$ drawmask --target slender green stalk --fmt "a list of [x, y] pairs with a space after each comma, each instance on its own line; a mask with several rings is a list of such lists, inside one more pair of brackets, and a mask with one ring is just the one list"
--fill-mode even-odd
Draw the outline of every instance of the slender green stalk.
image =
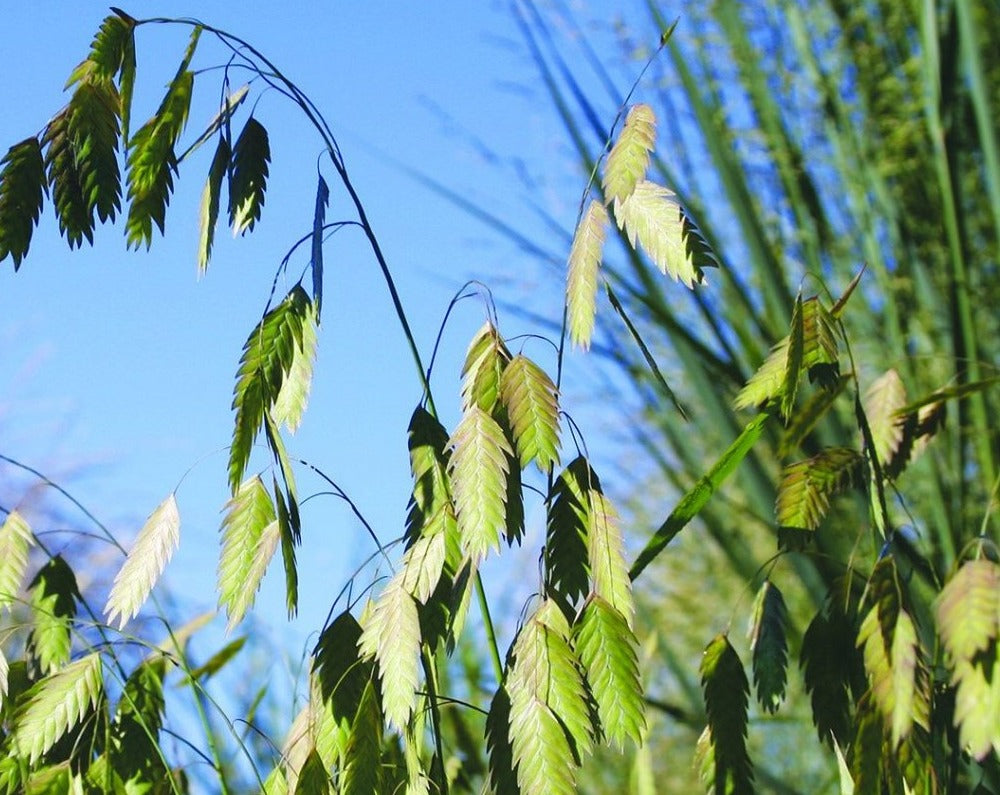
[[449, 788], [448, 779], [444, 764], [444, 756], [439, 697], [438, 699], [437, 674], [433, 658], [424, 644], [421, 646], [421, 661], [425, 676], [428, 701], [431, 713], [432, 726], [436, 749], [436, 761], [431, 770], [431, 778], [439, 792], [447, 795]]
[[475, 577], [475, 587], [481, 611], [484, 617], [485, 628], [495, 677], [498, 684], [503, 681], [503, 665], [493, 624], [490, 615], [489, 607], [480, 573], [477, 571]]

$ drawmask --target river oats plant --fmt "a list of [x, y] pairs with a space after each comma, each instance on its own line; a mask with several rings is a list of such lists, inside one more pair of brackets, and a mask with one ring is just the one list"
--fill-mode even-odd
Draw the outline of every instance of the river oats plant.
[[[887, 508], [895, 476], [937, 432], [944, 403], [981, 392], [990, 381], [966, 382], [908, 402], [891, 375], [862, 395], [843, 320], [865, 275], [862, 268], [837, 300], [801, 294], [789, 301], [790, 325], [736, 399], [756, 414], [700, 475], [633, 561], [627, 558], [621, 519], [585, 452], [582, 435], [559, 401], [564, 350], [591, 346], [601, 289], [665, 393], [673, 394], [604, 268], [604, 248], [611, 233], [687, 292], [706, 290], [704, 272], [721, 264], [688, 210], [650, 168], [658, 120], [650, 105], [624, 103], [591, 173], [568, 258], [565, 312], [550, 369], [508, 346], [494, 312], [470, 342], [462, 370], [461, 419], [450, 431], [439, 420], [427, 370], [384, 255], [323, 114], [276, 66], [244, 40], [195, 20], [138, 19], [116, 9], [103, 21], [86, 58], [69, 77], [70, 100], [41, 131], [8, 149], [0, 171], [0, 258], [22, 266], [47, 198], [70, 248], [92, 241], [98, 224], [123, 219], [128, 247], [149, 247], [163, 229], [174, 180], [195, 150], [214, 145], [202, 198], [198, 265], [208, 267], [220, 214], [237, 234], [251, 232], [263, 217], [271, 157], [267, 128], [228, 81], [235, 64], [284, 96], [309, 119], [324, 153], [311, 226], [308, 277], [268, 306], [248, 336], [237, 368], [227, 502], [220, 532], [218, 602], [232, 629], [243, 621], [280, 547], [288, 611], [299, 603], [296, 560], [302, 540], [301, 500], [290, 438], [305, 412], [323, 305], [324, 237], [345, 222], [362, 229], [409, 343], [422, 395], [406, 433], [413, 481], [400, 561], [380, 550], [391, 571], [360, 610], [334, 603], [309, 660], [308, 696], [269, 767], [256, 767], [253, 789], [269, 793], [474, 792], [572, 793], [585, 784], [580, 769], [601, 747], [629, 753], [647, 737], [646, 701], [641, 682], [634, 584], [718, 491], [769, 429], [801, 434], [838, 400], [850, 403], [861, 442], [823, 447], [783, 470], [774, 521], [789, 544], [807, 542], [840, 492], [856, 487], [868, 497], [871, 536], [882, 551], [868, 569], [849, 567], [803, 640], [804, 674], [816, 721], [844, 769], [842, 791], [934, 791], [943, 752], [979, 771], [983, 786], [994, 786], [1000, 745], [1000, 567], [988, 538], [971, 539], [946, 584], [918, 582], [937, 591], [931, 606], [898, 556], [905, 540], [891, 530]], [[184, 646], [194, 627], [179, 627], [159, 646], [145, 640], [138, 659], [129, 633], [179, 542], [180, 513], [172, 493], [151, 513], [113, 581], [102, 618], [78, 588], [73, 570], [61, 556], [48, 557], [26, 588], [30, 621], [5, 625], [0, 640], [0, 784], [6, 792], [186, 792], [191, 780], [170, 755], [163, 687], [171, 671], [182, 668], [198, 709], [206, 709], [205, 673], [227, 664], [226, 648], [212, 665], [192, 670]], [[755, 774], [747, 743], [751, 677], [726, 633], [705, 648], [700, 670], [706, 712], [697, 762], [712, 792], [752, 792]], [[543, 494], [546, 521], [538, 587], [506, 652], [499, 648], [479, 570], [486, 559], [521, 541], [532, 493]], [[765, 579], [753, 604], [751, 675], [757, 699], [770, 712], [781, 707], [789, 675], [785, 602], [778, 585]], [[137, 30], [153, 24], [188, 28], [188, 45], [155, 115], [139, 127], [131, 120]], [[189, 146], [181, 147], [195, 82], [192, 64], [205, 38], [222, 47], [227, 60], [220, 114]], [[37, 535], [13, 509], [0, 527], [0, 610], [19, 601]], [[237, 789], [212, 742], [207, 742], [213, 789]], [[326, 219], [332, 190], [343, 192], [355, 212], [347, 222]], [[262, 472], [249, 472], [253, 450], [262, 443], [273, 459]], [[451, 691], [462, 667], [478, 688]], [[470, 637], [486, 639], [485, 663], [470, 647]], [[637, 790], [656, 788], [638, 765]]]

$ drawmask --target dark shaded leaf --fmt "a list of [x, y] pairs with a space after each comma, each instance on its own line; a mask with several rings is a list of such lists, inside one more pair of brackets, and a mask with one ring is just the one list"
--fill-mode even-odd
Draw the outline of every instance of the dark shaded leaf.
[[719, 635], [706, 647], [700, 668], [714, 760], [714, 783], [716, 793], [753, 793], [753, 770], [746, 746], [747, 714], [749, 699], [749, 685], [741, 661], [725, 635]]
[[313, 301], [316, 308], [317, 324], [319, 323], [321, 315], [323, 286], [323, 238], [325, 222], [326, 209], [329, 203], [329, 187], [320, 173], [318, 180], [313, 222], [311, 250], [311, 264], [313, 287]]
[[233, 407], [236, 411], [235, 425], [229, 463], [230, 486], [235, 493], [245, 472], [252, 446], [264, 421], [265, 415], [279, 395], [284, 379], [293, 366], [297, 349], [301, 350], [304, 326], [310, 321], [311, 308], [308, 296], [297, 284], [279, 305], [267, 313], [248, 338], [244, 346], [234, 392]]
[[45, 164], [38, 139], [31, 137], [11, 147], [0, 162], [0, 261], [11, 255], [16, 271], [28, 251], [33, 231], [38, 222], [47, 188], [45, 173]]
[[41, 672], [48, 673], [65, 665], [70, 659], [72, 638], [71, 634], [72, 622], [76, 615], [76, 601], [81, 598], [74, 572], [62, 557], [57, 555], [48, 561], [38, 572], [28, 587], [33, 625], [28, 641], [28, 650]]
[[271, 155], [267, 130], [254, 118], [250, 116], [233, 148], [232, 167], [232, 178], [230, 183], [229, 216], [234, 235], [251, 231], [260, 218], [264, 202]]
[[787, 646], [785, 626], [787, 619], [787, 610], [781, 591], [769, 581], [765, 581], [759, 590], [754, 601], [749, 631], [754, 681], [758, 702], [767, 712], [774, 713], [784, 698], [787, 676]]
[[545, 551], [546, 587], [572, 603], [589, 592], [590, 567], [587, 539], [588, 530], [591, 522], [589, 493], [591, 489], [600, 490], [599, 479], [584, 457], [580, 456], [568, 465], [554, 482], [550, 493]]

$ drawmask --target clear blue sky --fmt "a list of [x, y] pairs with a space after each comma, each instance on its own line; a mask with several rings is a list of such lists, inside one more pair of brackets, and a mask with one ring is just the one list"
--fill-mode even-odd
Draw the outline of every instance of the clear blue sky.
[[[273, 276], [289, 244], [310, 229], [319, 142], [289, 103], [272, 90], [259, 97], [256, 114], [271, 132], [272, 176], [259, 231], [235, 242], [222, 225], [212, 265], [205, 279], [196, 280], [198, 199], [211, 155], [209, 146], [182, 167], [167, 219], [167, 235], [148, 252], [126, 252], [121, 227], [100, 227], [95, 248], [69, 252], [48, 210], [18, 274], [6, 261], [0, 270], [4, 308], [0, 329], [6, 366], [0, 401], [0, 451], [58, 477], [124, 540], [193, 466], [177, 493], [182, 519], [181, 547], [167, 571], [167, 582], [192, 607], [213, 607], [220, 510], [227, 496], [225, 473], [233, 380], [242, 344], [264, 309]], [[557, 318], [562, 297], [556, 282], [539, 278], [538, 264], [405, 175], [393, 160], [402, 161], [551, 242], [526, 203], [528, 197], [570, 229], [579, 196], [568, 148], [505, 3], [384, 2], [267, 4], [143, 3], [123, 7], [135, 17], [195, 15], [251, 41], [307, 93], [329, 120], [397, 280], [426, 359], [451, 295], [470, 276], [501, 285], [497, 299], [518, 302], [529, 292], [535, 307]], [[351, 495], [385, 543], [401, 534], [409, 484], [405, 428], [421, 391], [375, 263], [357, 232], [344, 231], [327, 241], [323, 326], [309, 411], [289, 450], [319, 466]], [[37, 132], [67, 98], [61, 90], [107, 10], [100, 2], [9, 4], [4, 10], [4, 79], [0, 85], [0, 143], [3, 148]], [[301, 616], [290, 631], [298, 642], [320, 626], [332, 599], [354, 566], [372, 551], [371, 542], [345, 506], [330, 497], [319, 497], [305, 505], [300, 580]], [[186, 44], [186, 29], [148, 26], [138, 30], [138, 86], [134, 116], [136, 128], [152, 111]], [[446, 421], [456, 417], [458, 374], [467, 341], [484, 319], [483, 305], [469, 301], [456, 313], [446, 333], [434, 384]], [[215, 113], [220, 73], [199, 75], [187, 136], [192, 139]], [[279, 561], [257, 602], [265, 619], [279, 621], [283, 602]], [[195, 69], [224, 63], [224, 52], [207, 36], [202, 39]], [[330, 220], [353, 217], [344, 194], [331, 182]], [[325, 488], [303, 471], [299, 489], [305, 495]], [[537, 344], [527, 351], [549, 365], [550, 350]], [[289, 268], [295, 279], [309, 259], [305, 250]], [[517, 175], [527, 172], [538, 182], [529, 190]], [[524, 328], [507, 315], [506, 334]]]

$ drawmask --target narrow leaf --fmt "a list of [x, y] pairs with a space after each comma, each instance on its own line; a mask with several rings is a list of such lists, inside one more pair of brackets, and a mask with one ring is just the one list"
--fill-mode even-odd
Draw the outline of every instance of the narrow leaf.
[[605, 286], [609, 301], [612, 307], [623, 321], [630, 335], [639, 348], [648, 367], [665, 395], [684, 419], [688, 421], [688, 415], [660, 370], [656, 361], [635, 325], [630, 318], [621, 302], [617, 297], [610, 284], [606, 282]]
[[105, 613], [108, 623], [115, 624], [121, 629], [139, 612], [177, 547], [179, 542], [180, 519], [174, 494], [172, 492], [153, 512], [146, 521], [122, 567], [116, 576], [105, 607]]
[[187, 681], [206, 681], [217, 673], [242, 650], [247, 640], [247, 636], [242, 636], [229, 642], [221, 649], [210, 657], [206, 662], [192, 670], [187, 678]]
[[843, 753], [838, 744], [834, 743], [834, 748], [837, 760], [840, 791], [840, 795], [854, 795], [855, 789], [853, 778], [849, 767]]
[[915, 412], [923, 408], [941, 403], [946, 400], [964, 398], [984, 391], [1000, 384], [1000, 376], [995, 376], [981, 380], [939, 389], [898, 409], [896, 413], [901, 416]]
[[[221, 129], [228, 129], [228, 125], [235, 112], [247, 97], [249, 90], [249, 85], [245, 84], [235, 91], [227, 94], [219, 111], [213, 118], [202, 133], [177, 159], [179, 164], [205, 143]], [[229, 140], [227, 135], [220, 136], [229, 144]]]
[[713, 494], [746, 456], [760, 436], [769, 417], [768, 413], [760, 413], [746, 425], [741, 433], [710, 469], [685, 495], [636, 558], [629, 573], [633, 582], [649, 564], [705, 505]]

